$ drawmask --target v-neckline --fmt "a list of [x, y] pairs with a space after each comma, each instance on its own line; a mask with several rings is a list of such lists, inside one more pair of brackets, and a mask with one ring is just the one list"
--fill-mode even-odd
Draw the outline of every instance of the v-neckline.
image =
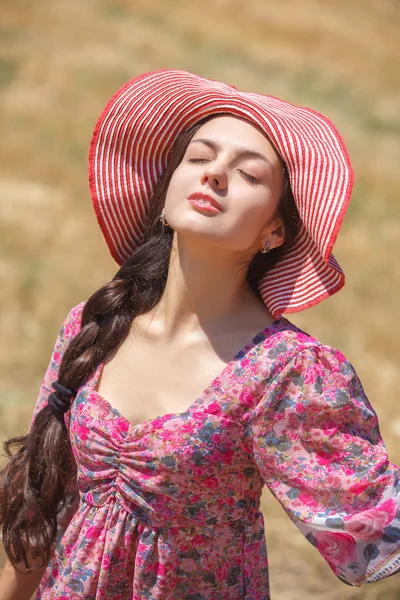
[[185, 411], [173, 413], [166, 413], [135, 424], [128, 419], [102, 395], [95, 389], [103, 369], [105, 361], [101, 362], [87, 382], [89, 389], [88, 400], [93, 395], [95, 396], [107, 406], [109, 410], [125, 423], [127, 435], [158, 420], [182, 416], [194, 411], [192, 410], [211, 388], [214, 388], [219, 380], [225, 376], [225, 374], [233, 370], [235, 363], [239, 362], [259, 345], [267, 339], [273, 333], [278, 330], [280, 325], [288, 322], [285, 317], [280, 316], [269, 325], [254, 336], [223, 368], [213, 379], [201, 393], [193, 401]]

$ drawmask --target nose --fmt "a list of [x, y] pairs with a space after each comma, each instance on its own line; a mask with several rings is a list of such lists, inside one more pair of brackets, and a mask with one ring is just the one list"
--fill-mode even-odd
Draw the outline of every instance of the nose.
[[227, 176], [225, 171], [223, 167], [214, 163], [212, 164], [208, 163], [204, 169], [201, 179], [202, 184], [208, 183], [212, 188], [220, 190], [224, 190], [227, 186]]

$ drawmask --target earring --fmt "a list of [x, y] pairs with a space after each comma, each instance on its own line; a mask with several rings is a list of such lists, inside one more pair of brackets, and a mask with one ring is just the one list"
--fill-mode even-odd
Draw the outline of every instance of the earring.
[[265, 254], [269, 252], [270, 248], [270, 241], [267, 241], [267, 242], [265, 246], [260, 252], [263, 254]]
[[160, 220], [163, 225], [163, 226], [168, 227], [169, 225], [166, 220], [165, 217], [165, 208], [163, 208], [160, 215]]

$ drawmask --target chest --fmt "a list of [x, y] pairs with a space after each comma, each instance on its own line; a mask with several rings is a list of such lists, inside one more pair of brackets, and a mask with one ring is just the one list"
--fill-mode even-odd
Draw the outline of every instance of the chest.
[[210, 385], [232, 359], [222, 357], [208, 344], [188, 344], [185, 348], [161, 347], [137, 341], [124, 344], [119, 348], [118, 352], [105, 363], [94, 389], [127, 419], [133, 425], [152, 419], [164, 414], [185, 412], [190, 406]]

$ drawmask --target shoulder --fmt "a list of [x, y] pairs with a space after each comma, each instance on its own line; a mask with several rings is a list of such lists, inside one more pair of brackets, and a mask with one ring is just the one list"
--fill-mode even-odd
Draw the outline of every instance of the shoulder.
[[70, 339], [79, 333], [81, 327], [82, 315], [84, 307], [85, 307], [86, 301], [81, 301], [70, 309], [67, 315], [64, 320], [60, 333], [61, 336], [67, 339]]
[[278, 325], [270, 336], [266, 337], [261, 350], [261, 359], [268, 371], [272, 362], [274, 375], [286, 373], [291, 375], [312, 372], [325, 378], [340, 373], [347, 376], [354, 375], [354, 369], [346, 357], [338, 349], [322, 343], [310, 334], [302, 330], [285, 318], [281, 318]]
[[[354, 430], [363, 422], [375, 426], [377, 422], [375, 413], [368, 400], [359, 377], [349, 360], [336, 348], [323, 344], [310, 335], [302, 331], [292, 324], [285, 325], [264, 348], [264, 374], [259, 401], [248, 417], [248, 423], [254, 422], [255, 418], [278, 420], [293, 413], [311, 426], [326, 419], [335, 419], [339, 422], [351, 423]], [[276, 358], [271, 359], [271, 353]]]
[[291, 350], [275, 377], [276, 391], [279, 397], [281, 392], [288, 397], [298, 398], [304, 406], [313, 407], [318, 407], [318, 411], [335, 408], [346, 411], [360, 408], [365, 412], [364, 416], [374, 416], [374, 412], [368, 401], [361, 381], [352, 364], [341, 351], [334, 347], [322, 343], [309, 334], [299, 329], [291, 323], [287, 331], [282, 333], [282, 339], [290, 340]]

